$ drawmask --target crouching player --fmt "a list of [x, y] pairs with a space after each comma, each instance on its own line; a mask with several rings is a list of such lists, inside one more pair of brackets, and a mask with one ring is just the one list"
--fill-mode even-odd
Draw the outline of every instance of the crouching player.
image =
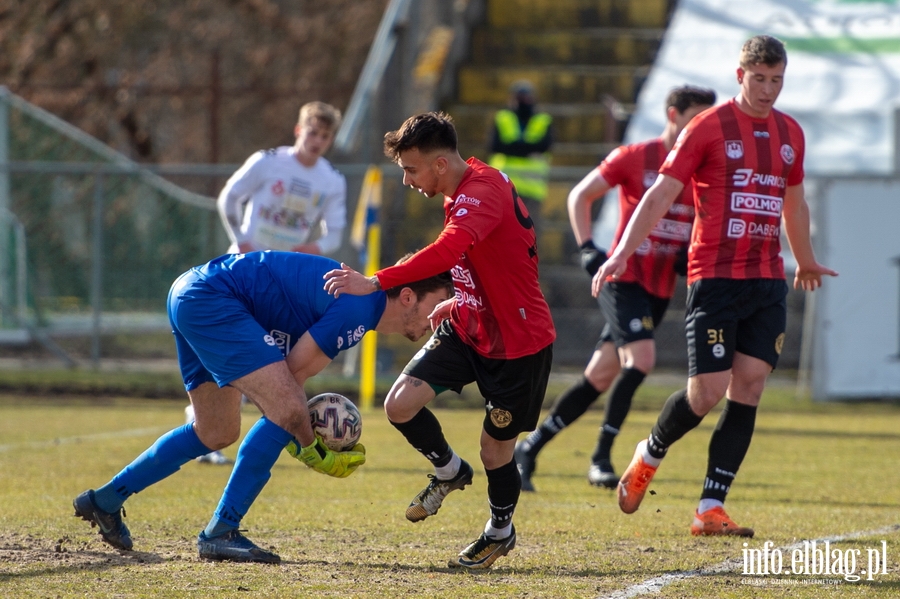
[[168, 313], [175, 338], [181, 374], [197, 420], [166, 433], [102, 487], [84, 492], [74, 499], [75, 515], [97, 526], [103, 540], [117, 549], [132, 550], [131, 533], [122, 518], [126, 499], [177, 472], [183, 464], [209, 452], [232, 445], [240, 436], [242, 392], [258, 407], [263, 414], [241, 442], [234, 468], [212, 519], [196, 539], [200, 558], [249, 562], [280, 563], [280, 556], [257, 546], [238, 530], [242, 520], [267, 482], [273, 466], [283, 449], [316, 471], [336, 477], [347, 477], [366, 461], [362, 444], [347, 452], [332, 452], [313, 434], [303, 384], [320, 371], [341, 351], [353, 347], [368, 330], [399, 334], [416, 341], [431, 331], [428, 317], [437, 304], [452, 296], [452, 281], [448, 272], [369, 295], [333, 297], [322, 288], [323, 274], [341, 266], [331, 259], [305, 254], [270, 251], [221, 256], [178, 277], [169, 292]]

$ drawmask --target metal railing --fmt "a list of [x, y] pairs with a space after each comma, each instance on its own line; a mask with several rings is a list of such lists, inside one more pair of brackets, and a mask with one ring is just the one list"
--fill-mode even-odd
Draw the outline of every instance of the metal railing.
[[[235, 171], [240, 165], [173, 164], [144, 167], [133, 163], [29, 161], [0, 162], [0, 176], [11, 184], [5, 203], [20, 207], [21, 215], [0, 207], [0, 294], [2, 313], [0, 344], [21, 344], [53, 338], [84, 337], [90, 341], [90, 360], [97, 365], [103, 353], [103, 338], [109, 335], [166, 332], [170, 329], [165, 312], [165, 296], [172, 281], [181, 273], [226, 251], [229, 243], [212, 198], [186, 203], [160, 192], [156, 185], [151, 192], [136, 184], [149, 177], [161, 179], [162, 173], [176, 181], [182, 179], [199, 189], [209, 188], [212, 182]], [[337, 165], [348, 181], [348, 213], [352, 214], [367, 166], [363, 164]], [[346, 241], [334, 257], [358, 267], [358, 254]], [[387, 183], [392, 193], [399, 189], [399, 173]], [[388, 243], [388, 258], [400, 252]], [[167, 218], [170, 225], [152, 228]], [[184, 190], [197, 199], [204, 196]], [[167, 180], [166, 186], [181, 187]], [[343, 235], [349, 237], [349, 224]], [[182, 213], [172, 218], [171, 211]]]
[[381, 84], [398, 42], [397, 26], [406, 16], [410, 0], [391, 0], [380, 23], [373, 43], [340, 128], [336, 136], [334, 146], [338, 152], [349, 153], [358, 139], [364, 116], [369, 110], [373, 98]]
[[[13, 233], [12, 255], [14, 264], [14, 276], [9, 278], [14, 279], [12, 295], [7, 292], [8, 287], [4, 287], [0, 300], [4, 315], [9, 314], [18, 331], [22, 331], [24, 324], [27, 320], [27, 269], [25, 228], [16, 215], [6, 208], [0, 208], [0, 227], [4, 228], [3, 235], [5, 239], [7, 230], [6, 224], [8, 223]], [[11, 264], [4, 257], [4, 272]], [[7, 330], [0, 330], [0, 336], [9, 334]], [[2, 254], [9, 245], [4, 244]], [[7, 319], [3, 317], [3, 324], [7, 325]], [[21, 333], [14, 336], [21, 337]]]

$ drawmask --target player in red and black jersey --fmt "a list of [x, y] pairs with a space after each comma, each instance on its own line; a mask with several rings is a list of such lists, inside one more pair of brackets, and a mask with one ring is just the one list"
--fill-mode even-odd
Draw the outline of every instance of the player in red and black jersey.
[[[692, 194], [686, 188], [627, 264], [626, 270], [618, 280], [604, 284], [598, 301], [606, 323], [582, 378], [561, 394], [540, 426], [517, 445], [515, 454], [525, 491], [535, 490], [531, 480], [538, 454], [546, 443], [583, 414], [604, 390], [610, 389], [603, 423], [588, 473], [589, 483], [613, 489], [619, 482], [610, 460], [612, 445], [629, 411], [634, 393], [655, 365], [654, 331], [663, 318], [675, 288], [677, 269], [684, 268], [694, 211]], [[605, 252], [595, 246], [592, 237], [591, 204], [615, 186], [619, 186], [620, 217], [612, 248], [617, 246], [625, 227], [643, 195], [657, 178], [659, 169], [682, 129], [693, 117], [716, 103], [713, 90], [684, 86], [672, 90], [666, 100], [666, 127], [659, 138], [618, 148], [571, 190], [568, 199], [569, 218], [576, 238], [582, 249], [582, 265], [592, 277], [606, 258]]]
[[538, 284], [538, 258], [533, 223], [508, 176], [476, 159], [463, 160], [458, 153], [456, 131], [449, 116], [441, 113], [425, 113], [408, 118], [399, 130], [385, 134], [385, 153], [403, 169], [403, 181], [428, 197], [444, 195], [445, 226], [438, 239], [402, 265], [386, 268], [369, 278], [345, 266], [326, 274], [326, 289], [337, 295], [344, 293], [361, 295], [419, 278], [421, 273], [451, 270], [456, 297], [438, 305], [430, 316], [435, 332], [431, 339], [410, 361], [384, 401], [387, 418], [436, 469], [429, 485], [411, 501], [405, 516], [414, 523], [436, 514], [447, 494], [471, 484], [474, 469], [451, 449], [434, 414], [426, 406], [438, 393], [448, 389], [457, 390], [474, 381], [485, 398], [485, 416], [481, 433], [481, 457], [487, 477], [490, 517], [481, 536], [450, 561], [450, 567], [486, 568], [516, 545], [516, 532], [511, 520], [522, 488], [513, 453], [518, 433], [533, 430], [537, 424], [550, 370], [555, 330], [548, 306]]
[[671, 445], [696, 426], [724, 396], [728, 400], [710, 441], [708, 467], [700, 502], [690, 529], [693, 535], [753, 535], [754, 530], [736, 525], [724, 511], [723, 503], [751, 442], [757, 409], [768, 374], [775, 368], [785, 336], [787, 288], [780, 251], [780, 234], [783, 226], [797, 264], [793, 287], [813, 291], [821, 285], [823, 276], [837, 276], [836, 272], [816, 262], [810, 239], [809, 212], [803, 189], [804, 138], [800, 126], [790, 117], [772, 107], [782, 88], [787, 58], [783, 44], [774, 37], [762, 35], [749, 39], [742, 48], [737, 76], [741, 91], [736, 98], [697, 117], [684, 130], [660, 171], [660, 178], [643, 197], [619, 245], [592, 281], [595, 296], [606, 279], [616, 280], [624, 274], [628, 257], [636, 250], [687, 184], [692, 185], [696, 214], [689, 251], [686, 327], [689, 362], [688, 386], [668, 399], [648, 439], [639, 443], [633, 459], [618, 485], [619, 507], [628, 514], [637, 510], [655, 471]]

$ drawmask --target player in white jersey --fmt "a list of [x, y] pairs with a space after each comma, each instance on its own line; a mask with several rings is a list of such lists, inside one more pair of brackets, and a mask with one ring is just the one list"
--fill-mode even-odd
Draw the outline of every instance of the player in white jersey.
[[[295, 130], [296, 140], [294, 145], [256, 152], [230, 178], [218, 197], [217, 207], [231, 242], [228, 253], [245, 253], [258, 250], [279, 250], [325, 255], [339, 248], [346, 221], [346, 180], [323, 156], [330, 147], [341, 121], [341, 114], [338, 109], [322, 102], [310, 102], [301, 107]], [[216, 451], [198, 458], [198, 462], [225, 465], [234, 463], [222, 453]], [[194, 421], [193, 407], [189, 404], [185, 409], [186, 423]]]
[[333, 252], [339, 247], [346, 220], [346, 180], [323, 155], [330, 147], [342, 116], [336, 108], [321, 102], [312, 102], [302, 106], [295, 130], [296, 144], [255, 153], [230, 178], [220, 194], [217, 203], [219, 212], [232, 243], [230, 253], [272, 249], [325, 255]]

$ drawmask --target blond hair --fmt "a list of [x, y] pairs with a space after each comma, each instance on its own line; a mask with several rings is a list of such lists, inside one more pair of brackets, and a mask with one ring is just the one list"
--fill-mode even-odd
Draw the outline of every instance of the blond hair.
[[298, 125], [302, 126], [307, 122], [311, 120], [317, 120], [330, 130], [335, 131], [339, 128], [342, 118], [341, 112], [333, 106], [323, 102], [318, 101], [315, 101], [304, 104], [300, 109], [298, 121]]

